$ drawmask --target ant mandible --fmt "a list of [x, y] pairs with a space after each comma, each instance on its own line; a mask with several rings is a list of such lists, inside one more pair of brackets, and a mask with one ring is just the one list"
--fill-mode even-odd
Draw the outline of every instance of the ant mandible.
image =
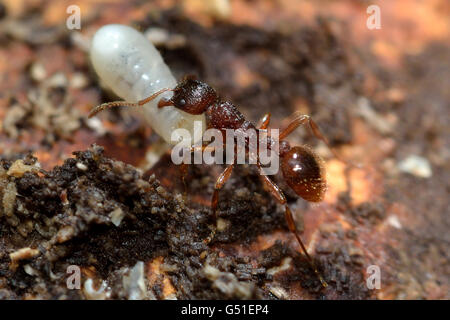
[[[135, 103], [119, 101], [102, 104], [93, 109], [89, 115], [90, 117], [107, 108], [119, 106], [137, 107], [142, 106], [154, 99], [160, 94], [166, 91], [173, 91], [173, 96], [169, 99], [163, 98], [158, 101], [158, 108], [172, 106], [192, 115], [205, 114], [207, 127], [220, 130], [233, 129], [246, 129], [266, 130], [270, 122], [270, 113], [265, 114], [257, 128], [250, 122], [246, 120], [244, 116], [232, 103], [221, 100], [215, 90], [209, 85], [190, 76], [181, 81], [174, 89], [162, 89], [147, 98]], [[291, 147], [289, 143], [284, 139], [292, 133], [300, 125], [309, 125], [315, 137], [321, 140], [329, 147], [328, 141], [320, 131], [316, 123], [307, 115], [297, 115], [279, 135], [279, 156], [281, 160], [281, 168], [285, 181], [297, 195], [310, 202], [319, 202], [323, 200], [326, 189], [326, 182], [324, 162], [312, 149], [304, 145]], [[289, 230], [293, 233], [310, 265], [318, 277], [324, 288], [327, 284], [319, 272], [313, 260], [308, 253], [300, 237], [290, 209], [285, 196], [280, 188], [264, 173], [259, 160], [256, 164], [260, 172], [263, 182], [276, 200], [284, 206], [285, 216]], [[215, 184], [210, 207], [217, 222], [217, 209], [219, 201], [219, 192], [230, 177], [236, 162], [235, 158], [233, 163], [229, 164], [218, 177]], [[336, 157], [340, 157], [330, 148]]]

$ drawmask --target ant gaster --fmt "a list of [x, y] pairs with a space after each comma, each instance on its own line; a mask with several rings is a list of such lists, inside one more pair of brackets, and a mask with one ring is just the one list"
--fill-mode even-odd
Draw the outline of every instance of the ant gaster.
[[[121, 101], [106, 103], [99, 106], [92, 110], [89, 117], [107, 108], [118, 106], [142, 106], [154, 99], [164, 91], [174, 91], [173, 96], [169, 99], [161, 99], [158, 103], [158, 108], [172, 106], [190, 114], [196, 115], [204, 113], [208, 129], [212, 128], [220, 130], [231, 129], [249, 129], [264, 130], [268, 128], [270, 121], [270, 112], [261, 119], [260, 125], [256, 128], [251, 122], [247, 121], [241, 112], [230, 102], [221, 101], [215, 90], [207, 84], [189, 76], [182, 81], [173, 89], [162, 89], [149, 97], [136, 103], [132, 103]], [[326, 180], [323, 160], [308, 147], [304, 145], [291, 147], [285, 138], [301, 125], [308, 124], [314, 135], [329, 146], [327, 139], [323, 136], [315, 122], [307, 115], [300, 115], [295, 117], [285, 129], [279, 134], [279, 156], [281, 160], [281, 169], [286, 183], [294, 190], [297, 195], [310, 202], [319, 202], [323, 200], [326, 189]], [[327, 286], [317, 269], [312, 259], [308, 253], [299, 235], [290, 209], [283, 191], [265, 174], [258, 160], [257, 165], [260, 171], [263, 182], [274, 197], [285, 208], [285, 217], [289, 230], [293, 233], [310, 264], [323, 286]], [[236, 158], [233, 163], [228, 165], [220, 175], [215, 184], [211, 202], [211, 209], [217, 221], [217, 210], [219, 199], [219, 192], [230, 177], [235, 164]]]

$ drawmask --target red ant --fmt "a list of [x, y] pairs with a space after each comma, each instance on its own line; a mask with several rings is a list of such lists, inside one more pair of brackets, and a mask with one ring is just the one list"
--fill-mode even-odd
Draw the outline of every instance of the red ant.
[[[158, 108], [163, 108], [167, 106], [172, 106], [192, 115], [205, 114], [207, 128], [220, 130], [233, 129], [241, 129], [246, 130], [250, 129], [261, 130], [266, 130], [270, 122], [270, 112], [261, 119], [258, 129], [250, 122], [246, 120], [243, 114], [230, 102], [221, 101], [217, 93], [211, 86], [192, 77], [187, 77], [173, 89], [162, 89], [151, 96], [136, 103], [114, 102], [100, 105], [91, 112], [90, 117], [104, 109], [120, 105], [131, 106], [142, 106], [154, 99], [161, 93], [169, 90], [175, 92], [170, 99], [161, 99], [158, 103]], [[307, 115], [297, 115], [279, 135], [279, 156], [281, 160], [281, 169], [286, 183], [294, 190], [297, 195], [310, 202], [319, 202], [323, 200], [326, 189], [326, 180], [323, 160], [307, 146], [292, 146], [284, 139], [288, 136], [298, 127], [305, 124], [309, 125], [314, 135], [329, 147], [328, 141], [320, 131], [316, 123]], [[286, 198], [281, 189], [264, 173], [259, 160], [256, 165], [260, 171], [262, 179], [269, 191], [285, 209], [285, 217], [289, 229], [294, 235], [298, 242], [310, 265], [318, 277], [324, 288], [328, 286], [318, 271], [313, 260], [308, 253], [298, 233], [291, 210], [287, 204]], [[217, 221], [217, 210], [219, 199], [219, 192], [230, 177], [236, 162], [236, 158], [233, 163], [228, 165], [219, 176], [215, 184], [211, 202], [211, 209]], [[330, 148], [335, 156], [340, 157]]]

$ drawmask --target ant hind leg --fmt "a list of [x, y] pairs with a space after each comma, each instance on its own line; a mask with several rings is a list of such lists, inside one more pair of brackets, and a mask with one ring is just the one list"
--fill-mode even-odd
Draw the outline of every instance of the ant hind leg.
[[258, 126], [258, 129], [263, 130], [268, 128], [270, 122], [271, 114], [272, 113], [266, 113], [261, 119]]
[[285, 197], [281, 189], [267, 176], [266, 176], [262, 170], [262, 168], [259, 164], [257, 165], [261, 173], [261, 177], [264, 183], [268, 188], [270, 193], [275, 197], [278, 202], [284, 206], [285, 210], [285, 218], [287, 222], [290, 232], [293, 233], [302, 250], [308, 261], [311, 267], [314, 271], [318, 278], [321, 284], [325, 289], [328, 285], [318, 270], [313, 260], [308, 253], [307, 250], [300, 237], [294, 221], [292, 213], [288, 205]]
[[358, 164], [354, 164], [350, 162], [343, 159], [340, 155], [335, 152], [334, 148], [331, 147], [329, 142], [327, 138], [323, 135], [318, 126], [312, 119], [309, 115], [297, 115], [285, 129], [281, 131], [279, 137], [280, 141], [289, 135], [297, 128], [301, 125], [308, 124], [315, 137], [324, 142], [331, 151], [335, 157], [346, 164], [351, 167], [358, 167], [356, 168], [362, 167]]

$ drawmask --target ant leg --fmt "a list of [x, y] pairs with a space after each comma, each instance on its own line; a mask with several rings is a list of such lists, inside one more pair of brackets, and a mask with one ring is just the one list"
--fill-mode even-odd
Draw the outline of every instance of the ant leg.
[[260, 165], [258, 163], [258, 167], [260, 171], [263, 182], [268, 188], [270, 193], [274, 196], [277, 201], [285, 207], [285, 218], [289, 228], [290, 232], [294, 234], [299, 244], [311, 267], [314, 271], [317, 276], [323, 287], [327, 287], [328, 285], [319, 272], [313, 260], [308, 253], [298, 233], [293, 217], [292, 213], [288, 205], [285, 197], [282, 191], [269, 177], [264, 174]]
[[271, 115], [270, 113], [266, 113], [261, 119], [258, 126], [258, 129], [267, 129], [268, 125], [269, 126]]
[[205, 242], [208, 243], [214, 238], [216, 232], [217, 226], [217, 208], [219, 200], [219, 192], [225, 184], [230, 177], [234, 167], [234, 163], [232, 164], [231, 164], [227, 167], [225, 169], [220, 175], [216, 181], [213, 194], [212, 196], [211, 205], [211, 209], [213, 213], [214, 219], [214, 224], [213, 229], [211, 233], [207, 239], [206, 238]]
[[88, 118], [90, 118], [94, 116], [98, 113], [104, 110], [109, 108], [122, 106], [127, 107], [137, 107], [142, 106], [154, 99], [159, 95], [163, 93], [164, 92], [173, 90], [174, 89], [165, 88], [158, 91], [150, 96], [135, 103], [128, 102], [124, 101], [115, 101], [107, 103], [103, 103], [103, 104], [97, 106], [91, 110], [88, 116]]
[[183, 80], [196, 80], [198, 79], [197, 75], [193, 74], [186, 74], [183, 78]]
[[[181, 173], [181, 177], [184, 187], [184, 191], [186, 197], [187, 191], [187, 187], [186, 183], [185, 178], [188, 172], [188, 164], [185, 164], [183, 161], [180, 166]], [[207, 145], [202, 145], [200, 146], [191, 146], [190, 149], [190, 153], [196, 152], [197, 151], [201, 151], [203, 155], [203, 153], [206, 149], [207, 150], [210, 152], [216, 151], [214, 147], [210, 147]]]
[[183, 162], [179, 165], [180, 174], [182, 183], [183, 183], [184, 189], [184, 196], [186, 199], [187, 191], [187, 185], [185, 179], [187, 175], [188, 171], [188, 164], [187, 164]]
[[297, 128], [301, 125], [308, 124], [312, 131], [315, 137], [319, 139], [324, 142], [331, 151], [336, 158], [350, 166], [355, 167], [360, 167], [360, 165], [357, 165], [342, 159], [342, 157], [335, 152], [334, 148], [331, 147], [328, 140], [321, 132], [318, 126], [312, 119], [309, 115], [299, 115], [280, 133], [279, 138], [281, 140], [288, 136], [290, 134]]
[[[184, 195], [186, 198], [187, 192], [187, 185], [185, 179], [188, 173], [188, 166], [189, 164], [183, 162], [177, 167], [179, 167], [180, 175], [184, 188]], [[207, 145], [202, 145], [200, 146], [191, 146], [189, 150], [191, 154], [192, 153], [197, 151], [201, 151], [203, 153], [206, 149], [210, 152], [216, 151], [214, 147], [210, 147]]]
[[207, 145], [203, 145], [201, 146], [197, 146], [191, 147], [190, 151], [192, 152], [201, 151], [202, 153], [206, 150], [209, 150], [207, 151], [211, 152], [215, 151], [215, 147], [211, 147]]

